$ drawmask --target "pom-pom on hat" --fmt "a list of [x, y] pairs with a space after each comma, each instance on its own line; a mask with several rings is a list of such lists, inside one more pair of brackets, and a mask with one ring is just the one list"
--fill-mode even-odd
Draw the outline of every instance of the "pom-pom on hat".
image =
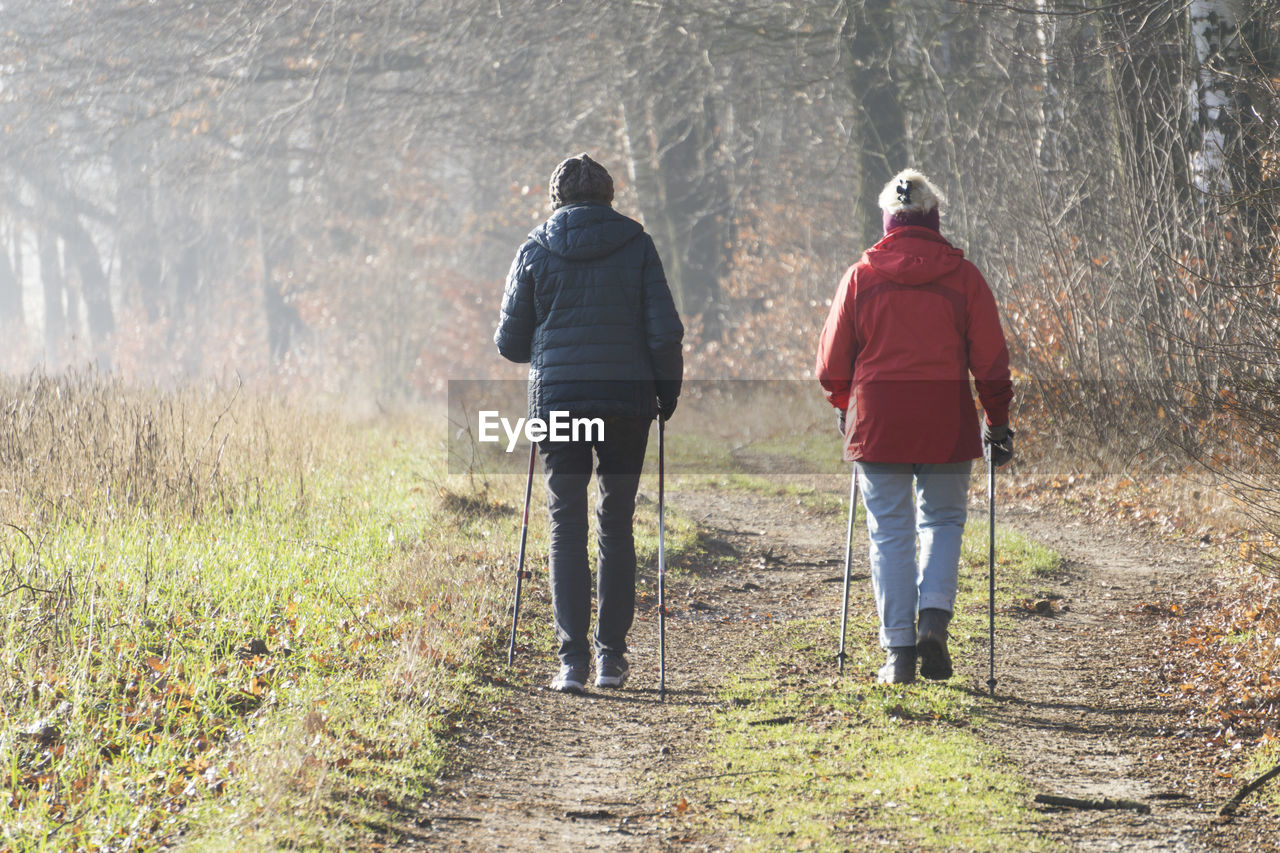
[[594, 202], [611, 205], [614, 195], [613, 179], [604, 167], [584, 153], [564, 160], [553, 171], [550, 181], [550, 197], [552, 209], [578, 202]]
[[942, 194], [925, 175], [914, 169], [904, 169], [886, 184], [879, 196], [879, 205], [882, 210], [884, 230], [886, 234], [894, 228], [909, 225], [917, 225], [939, 230], [939, 205], [945, 200]]

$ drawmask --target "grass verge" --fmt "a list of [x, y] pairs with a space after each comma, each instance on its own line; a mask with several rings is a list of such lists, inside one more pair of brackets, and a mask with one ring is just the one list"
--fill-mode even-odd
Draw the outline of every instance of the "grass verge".
[[0, 850], [149, 849], [187, 845], [201, 849], [356, 848], [373, 839], [403, 839], [414, 832], [413, 809], [441, 767], [447, 733], [476, 700], [476, 660], [498, 653], [522, 483], [501, 481], [484, 493], [461, 489], [444, 471], [442, 448], [415, 423], [358, 426], [303, 407], [229, 391], [159, 393], [92, 376], [35, 377], [4, 381], [9, 418], [0, 426], [0, 612], [4, 626], [0, 638]]
[[[1271, 738], [1251, 755], [1245, 769], [1244, 779], [1253, 780], [1269, 772], [1280, 764], [1280, 741]], [[1254, 795], [1274, 808], [1280, 808], [1280, 783], [1274, 779], [1269, 782]]]

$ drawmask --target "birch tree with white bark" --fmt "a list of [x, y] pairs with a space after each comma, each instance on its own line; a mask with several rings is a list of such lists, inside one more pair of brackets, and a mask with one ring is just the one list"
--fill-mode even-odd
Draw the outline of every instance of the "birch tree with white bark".
[[1192, 181], [1196, 189], [1204, 195], [1224, 195], [1233, 189], [1228, 151], [1234, 118], [1231, 114], [1233, 105], [1226, 81], [1229, 75], [1238, 77], [1241, 48], [1240, 22], [1245, 0], [1189, 0], [1187, 11], [1195, 74], [1190, 93], [1192, 118], [1198, 131], [1197, 145], [1191, 156]]

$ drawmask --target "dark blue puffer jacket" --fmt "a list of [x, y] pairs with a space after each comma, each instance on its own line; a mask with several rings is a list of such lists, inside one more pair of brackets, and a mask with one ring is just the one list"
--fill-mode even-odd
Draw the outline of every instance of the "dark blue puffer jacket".
[[586, 417], [631, 416], [654, 418], [658, 399], [673, 403], [679, 396], [683, 369], [682, 348], [683, 330], [654, 243], [639, 223], [600, 203], [579, 203], [562, 207], [532, 233], [518, 252], [507, 277], [500, 319], [494, 340], [502, 356], [514, 362], [529, 362], [529, 416], [547, 419], [552, 410]]

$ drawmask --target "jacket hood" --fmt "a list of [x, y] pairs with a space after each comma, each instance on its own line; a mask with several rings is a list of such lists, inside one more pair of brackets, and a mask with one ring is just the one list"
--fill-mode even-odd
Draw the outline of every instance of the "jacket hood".
[[918, 226], [897, 227], [866, 252], [866, 260], [878, 272], [892, 281], [907, 285], [917, 285], [932, 282], [953, 271], [959, 266], [964, 256], [962, 251], [950, 245], [941, 235], [929, 228]]
[[613, 253], [643, 232], [643, 225], [621, 214], [608, 205], [596, 203], [575, 203], [556, 210], [549, 219], [530, 233], [529, 237], [556, 256], [572, 260], [587, 260], [606, 256]]

